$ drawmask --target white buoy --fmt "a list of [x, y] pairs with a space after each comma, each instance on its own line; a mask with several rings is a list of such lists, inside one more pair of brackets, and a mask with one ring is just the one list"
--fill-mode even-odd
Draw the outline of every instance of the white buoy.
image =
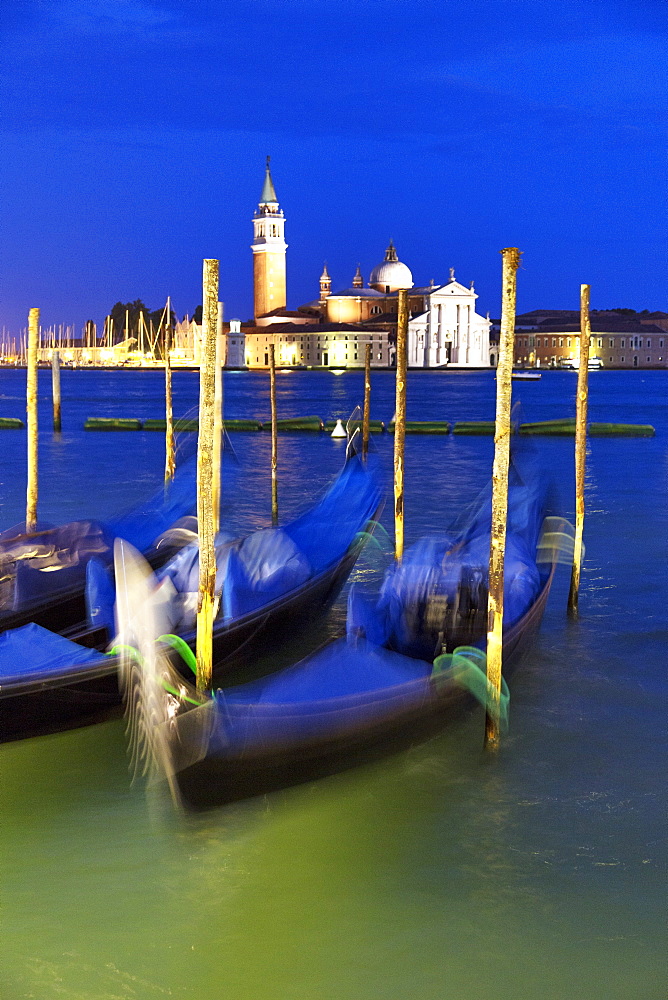
[[341, 438], [347, 438], [347, 433], [342, 423], [342, 419], [337, 419], [336, 424], [332, 432], [331, 437], [340, 439]]

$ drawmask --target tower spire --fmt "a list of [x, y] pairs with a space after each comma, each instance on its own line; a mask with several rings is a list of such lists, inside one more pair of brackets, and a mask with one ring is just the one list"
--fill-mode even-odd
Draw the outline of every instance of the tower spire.
[[328, 297], [331, 292], [331, 278], [328, 271], [326, 262], [325, 262], [322, 273], [319, 280], [320, 282], [320, 301], [323, 302]]
[[267, 154], [266, 161], [266, 166], [264, 183], [260, 200], [260, 205], [265, 204], [278, 204], [278, 200], [276, 194], [270, 170], [270, 156]]

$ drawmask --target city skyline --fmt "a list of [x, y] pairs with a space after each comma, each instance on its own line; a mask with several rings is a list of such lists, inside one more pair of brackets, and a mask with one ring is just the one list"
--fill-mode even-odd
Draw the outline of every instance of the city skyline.
[[518, 280], [518, 310], [578, 308], [580, 282], [592, 284], [592, 308], [666, 309], [663, 153], [665, 15], [661, 4], [613, 2], [599, 8], [583, 3], [530, 5], [506, 0], [473, 1], [464, 14], [456, 5], [418, 0], [409, 8], [394, 0], [372, 0], [361, 7], [346, 1], [282, 5], [234, 0], [227, 5], [159, 0], [55, 0], [50, 6], [28, 1], [3, 14], [4, 83], [0, 97], [3, 142], [0, 280], [0, 325], [16, 331], [25, 325], [29, 307], [40, 306], [43, 325], [101, 321], [116, 301], [142, 300], [153, 310], [170, 296], [178, 316], [191, 313], [200, 300], [202, 257], [219, 258], [226, 318], [248, 319], [253, 313], [252, 218], [262, 186], [265, 156], [270, 154], [277, 195], [286, 218], [288, 309], [314, 298], [325, 260], [334, 289], [348, 287], [359, 263], [366, 283], [391, 238], [419, 285], [446, 281], [450, 266], [465, 285], [474, 279], [481, 312], [499, 313], [502, 246], [517, 245], [524, 253]]

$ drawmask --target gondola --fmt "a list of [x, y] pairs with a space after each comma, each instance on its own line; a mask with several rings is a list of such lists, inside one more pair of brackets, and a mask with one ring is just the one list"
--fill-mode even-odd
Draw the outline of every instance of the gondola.
[[[215, 621], [213, 637], [214, 679], [220, 683], [226, 673], [251, 658], [275, 647], [282, 638], [323, 613], [335, 601], [367, 538], [366, 530], [379, 512], [382, 499], [377, 477], [353, 455], [327, 492], [313, 508], [281, 529], [266, 529], [222, 545], [226, 559], [225, 592], [221, 616]], [[102, 720], [117, 713], [120, 702], [118, 687], [119, 657], [103, 653], [114, 635], [112, 594], [107, 596], [106, 610], [92, 602], [93, 621], [99, 621], [60, 636], [34, 623], [0, 634], [0, 742], [57, 731]], [[295, 583], [295, 574], [274, 573], [267, 586], [252, 587], [245, 570], [250, 556], [256, 569], [262, 566], [261, 551], [277, 552], [271, 544], [277, 533], [283, 538], [283, 554], [290, 538], [293, 558], [296, 550], [308, 559], [308, 572]], [[160, 604], [161, 632], [170, 632], [170, 640], [182, 649], [195, 647], [196, 632], [188, 628], [173, 636], [174, 619], [164, 601], [164, 582], [171, 579], [169, 562], [163, 566], [154, 597]], [[185, 546], [176, 557], [180, 570], [186, 565], [193, 569], [192, 553]]]
[[164, 541], [166, 531], [193, 512], [196, 500], [195, 486], [196, 460], [191, 458], [181, 466], [171, 484], [121, 517], [104, 522], [84, 520], [58, 526], [39, 524], [27, 534], [24, 523], [0, 532], [0, 631], [15, 629], [33, 622], [58, 632], [77, 627], [86, 617], [85, 590], [88, 564], [92, 559], [109, 567], [113, 560], [114, 539], [121, 536], [143, 552], [152, 566], [157, 567], [174, 553], [174, 548]]
[[[133, 728], [134, 763], [167, 777], [177, 803], [198, 811], [336, 773], [420, 742], [440, 732], [450, 722], [488, 694], [485, 666], [487, 595], [483, 571], [475, 568], [485, 547], [489, 550], [489, 524], [484, 512], [456, 539], [425, 540], [417, 559], [389, 572], [378, 602], [358, 601], [354, 591], [349, 602], [348, 634], [287, 669], [248, 684], [217, 691], [207, 699], [175, 676], [173, 664], [146, 635], [141, 660], [125, 658], [123, 686]], [[558, 530], [552, 520], [525, 521], [526, 508], [517, 512], [507, 555], [506, 600], [509, 615], [503, 642], [504, 675], [512, 671], [540, 624], [554, 574], [553, 539]], [[437, 553], [442, 571], [434, 577], [435, 561], [424, 552]], [[533, 538], [529, 558], [526, 550], [527, 530]]]

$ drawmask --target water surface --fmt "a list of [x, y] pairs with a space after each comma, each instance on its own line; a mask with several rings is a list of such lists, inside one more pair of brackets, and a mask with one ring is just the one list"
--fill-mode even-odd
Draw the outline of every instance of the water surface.
[[[653, 423], [655, 439], [592, 439], [588, 453], [586, 551], [578, 623], [566, 619], [567, 571], [557, 579], [539, 639], [511, 684], [511, 729], [496, 760], [482, 754], [483, 718], [476, 712], [437, 739], [379, 764], [183, 821], [174, 817], [162, 799], [130, 783], [121, 721], [0, 747], [1, 998], [92, 1000], [181, 996], [201, 1000], [394, 1000], [405, 997], [469, 1000], [492, 994], [504, 1000], [656, 1000], [664, 995], [665, 826], [662, 795], [668, 635], [666, 569], [668, 458], [668, 377], [662, 372], [596, 372], [590, 379], [590, 419]], [[49, 374], [40, 371], [40, 518], [54, 521], [111, 514], [160, 484], [164, 457], [159, 433], [83, 433], [86, 416], [161, 416], [163, 383], [160, 372], [62, 371], [63, 437], [55, 441], [49, 430]], [[474, 499], [491, 474], [491, 439], [407, 437], [406, 542], [448, 522]], [[408, 419], [493, 419], [494, 373], [417, 372], [409, 375]], [[343, 446], [323, 435], [281, 435], [279, 463], [281, 516], [289, 517], [310, 504], [341, 466]], [[225, 517], [240, 529], [270, 523], [269, 434], [232, 435], [242, 468], [225, 496]], [[279, 375], [279, 415], [345, 416], [362, 399], [362, 373]], [[0, 443], [0, 525], [21, 520], [25, 495], [25, 432], [3, 431]], [[573, 414], [576, 375], [547, 371], [540, 382], [514, 386], [528, 421]], [[259, 372], [225, 376], [225, 406], [228, 417], [268, 417], [268, 378]], [[561, 490], [565, 515], [573, 517], [572, 439], [543, 439], [537, 448]], [[340, 601], [328, 620], [273, 657], [278, 666], [338, 630], [345, 614]], [[22, 416], [26, 372], [1, 370], [0, 416]], [[372, 417], [389, 421], [395, 408], [392, 374], [374, 373]], [[181, 416], [197, 403], [196, 373], [174, 373], [175, 412]], [[392, 439], [376, 437], [381, 463], [389, 478]], [[359, 572], [375, 572], [369, 558]], [[382, 520], [390, 529], [390, 503]]]

